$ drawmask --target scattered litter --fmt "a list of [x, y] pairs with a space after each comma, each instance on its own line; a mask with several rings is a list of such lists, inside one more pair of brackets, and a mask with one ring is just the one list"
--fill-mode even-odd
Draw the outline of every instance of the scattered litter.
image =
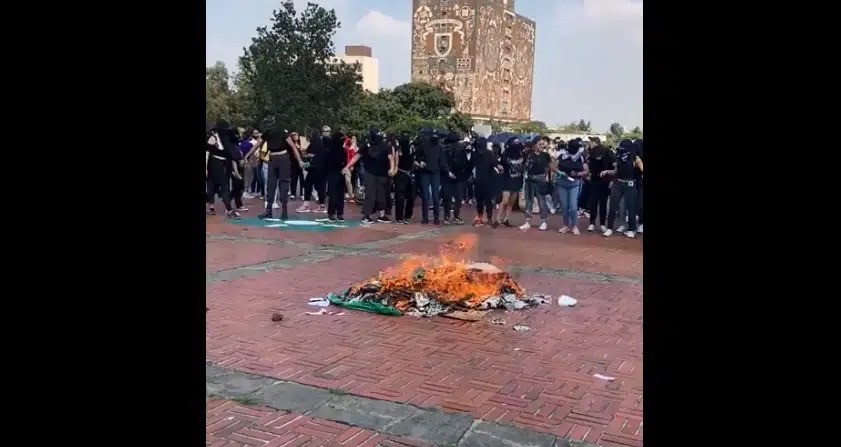
[[347, 314], [343, 312], [342, 312], [339, 313], [335, 315], [338, 316], [343, 316]]
[[567, 307], [571, 307], [576, 305], [577, 304], [577, 300], [569, 296], [563, 295], [558, 298], [557, 302], [559, 306]]
[[610, 381], [616, 380], [615, 379], [615, 377], [606, 376], [601, 374], [597, 374], [599, 373], [593, 375], [593, 376], [599, 379]]
[[504, 325], [506, 324], [505, 320], [501, 318], [495, 318], [491, 320], [491, 323], [495, 324]]
[[531, 328], [527, 326], [519, 324], [513, 327], [514, 330], [518, 332], [522, 332], [529, 331]]
[[279, 313], [274, 313], [271, 318], [271, 320], [276, 322], [278, 321], [282, 321], [283, 319], [283, 315]]
[[321, 297], [317, 298], [310, 298], [308, 304], [314, 306], [322, 307], [322, 308], [330, 306], [330, 302], [327, 298]]
[[327, 312], [324, 308], [320, 309], [316, 312], [305, 312], [306, 315], [316, 316], [320, 315], [324, 315], [328, 313]]
[[519, 351], [522, 349], [520, 348], [514, 348], [514, 351]]

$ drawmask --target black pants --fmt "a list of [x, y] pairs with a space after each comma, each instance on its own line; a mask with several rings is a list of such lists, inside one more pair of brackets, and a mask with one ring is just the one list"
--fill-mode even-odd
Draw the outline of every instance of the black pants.
[[477, 218], [481, 218], [484, 210], [488, 221], [492, 221], [492, 215], [494, 207], [494, 193], [492, 184], [488, 183], [475, 183], [474, 188], [476, 204]]
[[638, 189], [638, 208], [639, 224], [643, 226], [643, 188], [641, 184], [640, 183], [637, 189]]
[[598, 215], [599, 225], [605, 225], [607, 218], [607, 206], [610, 193], [609, 186], [609, 182], [600, 179], [598, 180], [593, 180], [590, 185], [589, 209], [590, 215], [589, 223], [596, 225]]
[[[344, 200], [344, 196], [346, 187], [344, 175], [338, 170], [332, 169], [327, 171], [328, 206], [327, 210], [329, 216], [343, 217], [345, 201]], [[319, 198], [321, 198], [321, 194], [319, 192]]]
[[359, 184], [358, 169], [354, 168], [351, 172], [351, 186], [353, 189], [353, 191], [348, 191], [349, 195], [350, 193], [352, 198], [358, 188]]
[[271, 211], [271, 207], [275, 200], [276, 192], [280, 197], [276, 200], [282, 204], [282, 211], [285, 216], [289, 199], [290, 177], [290, 161], [287, 155], [278, 155], [271, 158], [268, 168], [268, 181], [266, 185], [266, 197], [267, 211]]
[[307, 172], [306, 178], [304, 184], [304, 200], [311, 201], [312, 199], [312, 191], [315, 190], [318, 195], [318, 205], [324, 205], [326, 200], [326, 172], [321, 168], [310, 168]]
[[224, 204], [226, 211], [231, 211], [230, 189], [231, 169], [230, 161], [225, 161], [210, 157], [208, 165], [208, 179], [206, 200], [209, 205], [213, 206], [215, 201], [215, 196], [218, 190]]
[[[433, 216], [436, 221], [440, 218], [440, 193], [441, 181], [440, 174], [436, 172], [427, 172], [417, 172], [416, 177], [420, 186], [421, 202], [422, 222], [428, 223], [429, 219], [429, 206], [433, 205]], [[431, 191], [431, 204], [430, 201], [430, 189]]]
[[298, 195], [299, 190], [302, 197], [305, 193], [305, 181], [303, 171], [299, 166], [292, 166], [291, 170], [290, 189], [292, 195]]
[[475, 198], [475, 186], [473, 182], [465, 182], [464, 192], [464, 196], [463, 197], [468, 200], [471, 200]]
[[[590, 199], [592, 192], [592, 183], [587, 180], [582, 181], [581, 191], [578, 200], [578, 206], [580, 210], [589, 210]], [[592, 224], [592, 214], [590, 220]]]
[[395, 216], [397, 220], [408, 220], [412, 218], [415, 197], [416, 185], [410, 174], [402, 171], [398, 171], [394, 179], [395, 189]]
[[608, 220], [608, 228], [613, 229], [614, 222], [617, 215], [620, 201], [624, 198], [628, 220], [628, 231], [635, 231], [636, 227], [637, 195], [637, 189], [628, 182], [615, 180], [611, 191], [609, 215]]
[[376, 176], [366, 171], [364, 177], [365, 197], [362, 208], [363, 217], [368, 217], [376, 211], [385, 211], [386, 207], [386, 200], [390, 185], [388, 176]]
[[462, 195], [464, 188], [466, 182], [453, 179], [448, 177], [443, 179], [442, 184], [442, 190], [444, 213], [444, 218], [445, 220], [449, 219], [451, 210], [452, 210], [454, 219], [460, 219], [461, 202], [463, 197]]
[[244, 168], [241, 166], [237, 166], [238, 171], [242, 177], [238, 178], [232, 174], [231, 179], [231, 186], [232, 184], [231, 192], [232, 198], [234, 201], [237, 209], [242, 208], [243, 204], [242, 198], [245, 190], [244, 177], [244, 169], [250, 169], [248, 168]]

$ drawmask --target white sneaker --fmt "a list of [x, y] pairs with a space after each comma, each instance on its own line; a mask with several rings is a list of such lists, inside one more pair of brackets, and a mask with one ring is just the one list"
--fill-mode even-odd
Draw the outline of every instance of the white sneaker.
[[544, 220], [539, 227], [539, 230], [542, 231], [546, 231], [548, 228], [548, 226], [546, 222]]
[[627, 231], [625, 234], [626, 237], [629, 238], [635, 238], [635, 233], [632, 231]]
[[590, 224], [587, 228], [588, 233], [589, 232], [591, 232], [595, 231], [595, 226], [594, 224]]
[[572, 230], [573, 235], [580, 235], [580, 231], [578, 227], [576, 225]]
[[559, 228], [559, 233], [564, 234], [565, 234], [571, 231], [570, 230], [567, 226], [565, 226], [560, 229]]
[[625, 225], [621, 225], [616, 231], [620, 233], [621, 233], [625, 232], [626, 228]]
[[640, 224], [638, 228], [638, 233], [643, 234], [643, 224]]
[[273, 203], [272, 205], [272, 209], [280, 209], [280, 205], [277, 203]]
[[252, 198], [256, 197], [249, 193], [244, 193], [243, 196], [244, 199], [254, 199]]
[[614, 230], [608, 229], [603, 234], [604, 237], [608, 237], [612, 236]]
[[311, 210], [308, 206], [304, 205], [303, 205], [295, 210], [299, 213], [310, 213], [311, 211]]
[[555, 208], [550, 206], [549, 209], [549, 214], [553, 214], [552, 215], [556, 214], [556, 210]]
[[531, 228], [530, 224], [527, 220], [524, 224], [519, 227], [520, 230], [527, 230]]
[[600, 228], [601, 232], [603, 233], [607, 231], [607, 228], [603, 225], [601, 225]]

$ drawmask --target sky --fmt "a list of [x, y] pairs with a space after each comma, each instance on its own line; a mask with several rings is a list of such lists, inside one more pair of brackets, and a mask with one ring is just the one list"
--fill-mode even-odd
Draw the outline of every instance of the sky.
[[[526, 17], [535, 18], [537, 30], [532, 108], [532, 119], [543, 121], [551, 127], [582, 119], [591, 121], [595, 131], [606, 131], [611, 123], [618, 122], [628, 129], [643, 125], [643, 0], [516, 0], [516, 12]], [[373, 56], [379, 59], [380, 88], [391, 88], [410, 81], [411, 18], [413, 13], [411, 0], [310, 0], [327, 8], [334, 8], [341, 24], [334, 41], [337, 55], [343, 54], [345, 44], [362, 44], [372, 48]], [[236, 71], [237, 60], [256, 32], [257, 27], [269, 24], [273, 9], [278, 7], [280, 0], [206, 0], [206, 65], [211, 66], [217, 61], [223, 61], [231, 72]], [[306, 6], [307, 0], [294, 0], [299, 12]]]

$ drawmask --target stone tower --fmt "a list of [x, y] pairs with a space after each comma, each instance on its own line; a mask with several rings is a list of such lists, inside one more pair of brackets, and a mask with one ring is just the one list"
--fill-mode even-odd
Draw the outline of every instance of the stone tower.
[[532, 93], [535, 33], [535, 22], [514, 13], [514, 0], [413, 0], [412, 48], [411, 79], [438, 85], [455, 95], [457, 111], [470, 115], [477, 122], [493, 119], [500, 121], [530, 121]]

